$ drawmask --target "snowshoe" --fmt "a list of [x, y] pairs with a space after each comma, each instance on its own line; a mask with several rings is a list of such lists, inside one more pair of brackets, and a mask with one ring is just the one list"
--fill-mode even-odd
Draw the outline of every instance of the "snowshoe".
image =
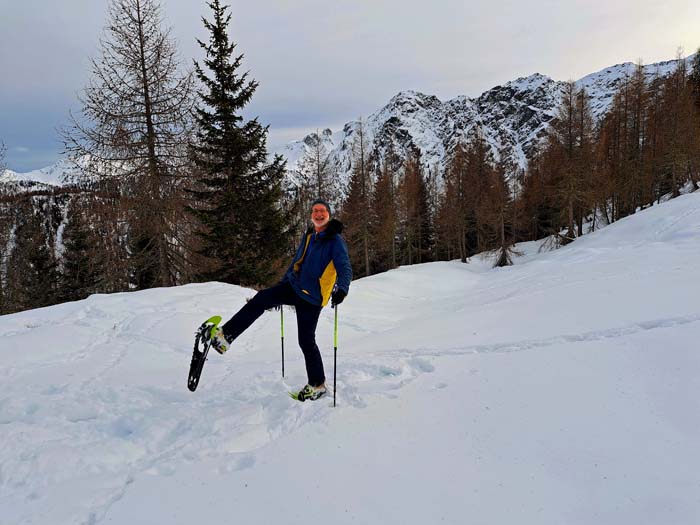
[[305, 387], [298, 392], [289, 392], [289, 396], [293, 399], [302, 402], [306, 400], [316, 400], [328, 392], [324, 384], [317, 387], [312, 386], [307, 384]]
[[188, 376], [188, 389], [193, 392], [196, 390], [209, 349], [212, 345], [212, 336], [217, 328], [222, 319], [220, 316], [214, 316], [207, 320], [197, 329], [195, 337], [194, 348]]

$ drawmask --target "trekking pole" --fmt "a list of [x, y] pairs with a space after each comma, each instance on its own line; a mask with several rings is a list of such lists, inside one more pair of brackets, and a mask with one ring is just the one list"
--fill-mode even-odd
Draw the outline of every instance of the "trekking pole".
[[284, 324], [283, 309], [283, 305], [280, 305], [281, 323], [281, 340], [282, 362], [282, 375], [283, 379], [285, 377], [284, 346]]
[[337, 350], [338, 342], [337, 344], [338, 330], [338, 304], [334, 305], [335, 310], [334, 319], [334, 371], [333, 396], [333, 406], [336, 407], [336, 381], [337, 359]]

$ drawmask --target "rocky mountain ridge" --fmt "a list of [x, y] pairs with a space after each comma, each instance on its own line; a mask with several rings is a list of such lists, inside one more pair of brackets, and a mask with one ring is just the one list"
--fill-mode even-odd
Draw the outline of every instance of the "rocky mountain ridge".
[[[401, 158], [416, 148], [426, 169], [441, 169], [457, 143], [467, 140], [477, 127], [481, 130], [495, 160], [501, 160], [514, 172], [527, 166], [527, 159], [545, 135], [550, 121], [555, 116], [565, 82], [555, 80], [543, 74], [535, 73], [492, 88], [474, 98], [459, 96], [443, 102], [435, 96], [409, 90], [399, 92], [381, 108], [362, 121], [370, 151], [382, 159], [390, 149]], [[319, 140], [327, 155], [330, 168], [337, 173], [341, 181], [346, 181], [352, 166], [352, 144], [361, 122], [355, 120], [347, 123], [338, 131], [324, 130], [318, 135], [312, 133], [299, 140], [293, 141], [275, 152], [287, 157], [290, 180], [295, 181], [295, 175], [308, 166], [315, 141]], [[577, 87], [586, 87], [594, 117], [599, 120], [605, 115], [620, 84], [634, 73], [637, 64], [627, 62], [606, 68], [577, 80]], [[63, 183], [72, 167], [63, 159], [52, 166], [26, 173], [17, 173], [7, 169], [0, 176], [0, 193], [6, 194], [27, 191], [47, 190]], [[676, 59], [643, 66], [647, 80], [667, 76], [677, 65]], [[689, 65], [693, 55], [685, 59]]]
[[[511, 173], [526, 168], [528, 158], [543, 139], [551, 120], [555, 116], [565, 82], [537, 73], [492, 88], [474, 98], [461, 96], [443, 102], [434, 96], [414, 91], [403, 91], [394, 96], [386, 105], [363, 120], [362, 125], [371, 151], [381, 158], [391, 149], [401, 158], [412, 149], [420, 151], [422, 164], [429, 169], [442, 169], [450, 153], [460, 141], [465, 141], [479, 127], [490, 148], [494, 160], [503, 161]], [[342, 180], [347, 180], [352, 166], [352, 145], [361, 121], [356, 120], [349, 122], [339, 131], [324, 130], [319, 139], [313, 132], [300, 140], [289, 143], [279, 153], [288, 158], [288, 169], [293, 173], [305, 170], [314, 144], [318, 139], [326, 150], [331, 168], [337, 172]], [[615, 93], [623, 81], [634, 73], [637, 64], [627, 62], [606, 68], [575, 81], [577, 88], [586, 88], [594, 118], [600, 120], [609, 109]], [[643, 66], [647, 81], [666, 76], [678, 65], [676, 59]]]

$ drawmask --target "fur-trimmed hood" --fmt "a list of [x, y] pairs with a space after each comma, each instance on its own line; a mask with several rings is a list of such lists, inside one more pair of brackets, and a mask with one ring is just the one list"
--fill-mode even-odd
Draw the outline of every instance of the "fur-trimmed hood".
[[[322, 238], [325, 240], [329, 240], [337, 235], [341, 234], [344, 228], [343, 223], [336, 219], [331, 219], [328, 224], [326, 229], [321, 233], [323, 233]], [[309, 226], [306, 233], [314, 233], [315, 229], [313, 226]]]

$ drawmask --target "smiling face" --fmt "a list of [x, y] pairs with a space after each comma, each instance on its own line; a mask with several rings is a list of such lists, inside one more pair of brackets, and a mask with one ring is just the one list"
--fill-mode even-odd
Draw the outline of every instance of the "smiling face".
[[311, 216], [311, 220], [314, 225], [316, 232], [323, 231], [327, 226], [330, 219], [330, 215], [325, 205], [319, 204], [315, 204], [312, 209]]

